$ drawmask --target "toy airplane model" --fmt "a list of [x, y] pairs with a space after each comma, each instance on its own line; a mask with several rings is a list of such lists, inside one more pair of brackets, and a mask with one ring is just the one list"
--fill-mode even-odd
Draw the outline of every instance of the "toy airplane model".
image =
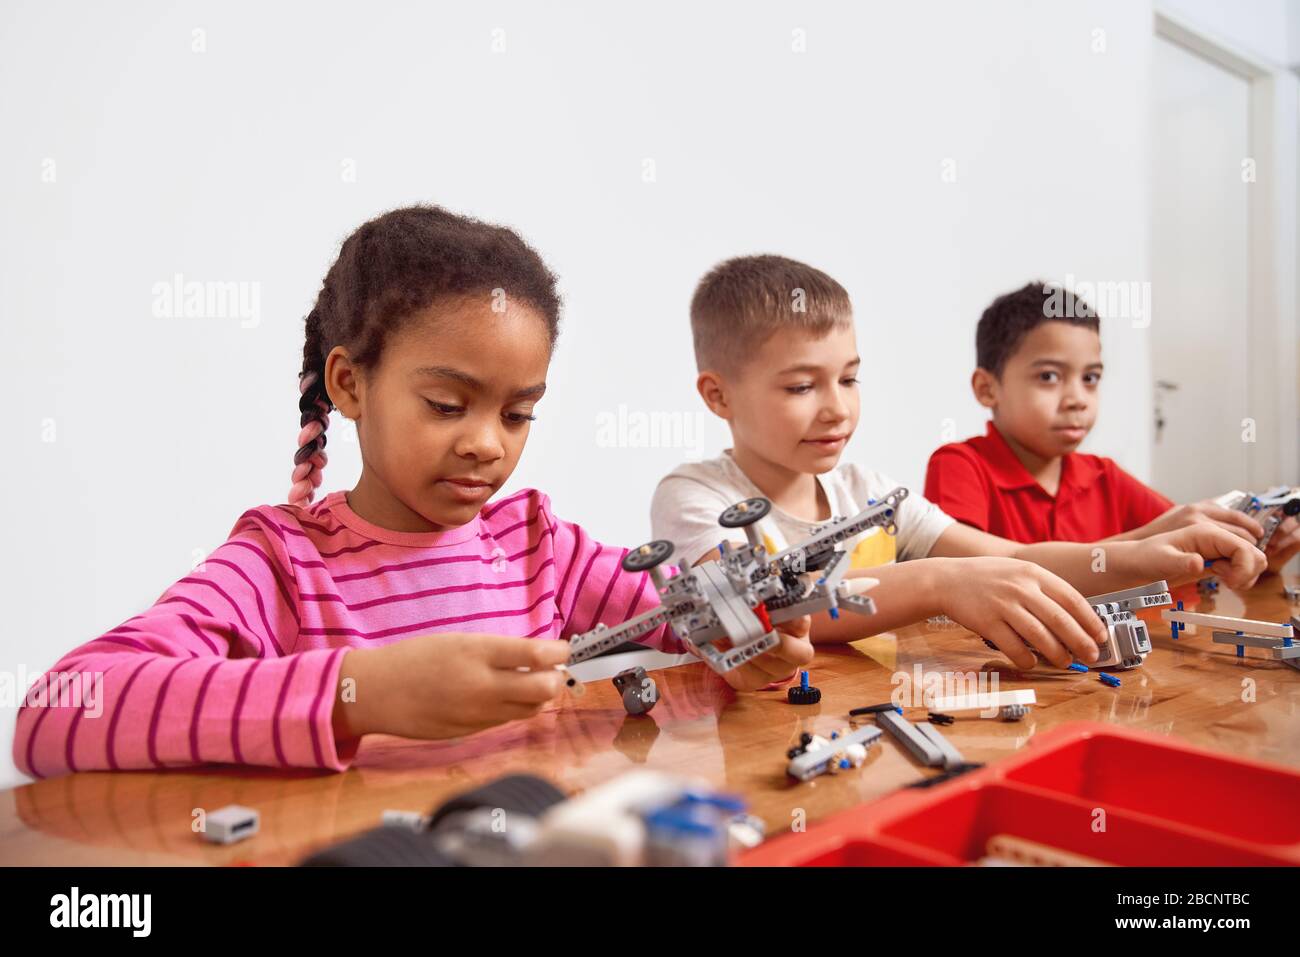
[[1216, 503], [1232, 510], [1239, 511], [1256, 518], [1264, 528], [1264, 534], [1256, 544], [1261, 550], [1266, 547], [1277, 529], [1286, 518], [1300, 514], [1300, 487], [1277, 486], [1260, 495], [1234, 490], [1215, 499]]
[[[655, 540], [629, 552], [622, 561], [623, 570], [633, 573], [649, 572], [662, 604], [613, 627], [598, 624], [593, 630], [570, 638], [570, 667], [647, 634], [665, 623], [717, 673], [726, 673], [777, 645], [780, 639], [773, 625], [809, 614], [826, 611], [837, 618], [840, 606], [865, 616], [875, 613], [874, 603], [859, 593], [877, 582], [861, 578], [842, 581], [850, 560], [841, 543], [877, 526], [894, 535], [898, 507], [908, 493], [900, 486], [853, 517], [832, 519], [806, 540], [769, 557], [754, 525], [770, 513], [772, 504], [765, 498], [755, 497], [729, 507], [720, 515], [719, 524], [726, 529], [743, 529], [748, 543], [738, 547], [722, 542], [720, 559], [683, 569], [668, 579], [658, 567], [674, 550], [671, 541]], [[725, 650], [715, 646], [724, 639], [730, 644]]]

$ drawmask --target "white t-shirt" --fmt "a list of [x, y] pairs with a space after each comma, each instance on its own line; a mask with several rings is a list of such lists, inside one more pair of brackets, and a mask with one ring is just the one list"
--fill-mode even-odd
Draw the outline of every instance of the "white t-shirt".
[[[724, 509], [740, 501], [763, 494], [733, 460], [729, 449], [717, 458], [683, 464], [663, 478], [655, 490], [651, 507], [652, 534], [655, 539], [668, 539], [676, 546], [669, 561], [689, 566], [724, 539], [738, 540], [739, 531], [721, 528], [717, 520]], [[936, 540], [955, 521], [921, 495], [909, 492], [896, 515], [897, 535], [892, 537], [880, 528], [872, 528], [846, 543], [853, 568], [874, 567], [898, 560], [927, 557]], [[849, 517], [868, 507], [868, 500], [879, 500], [899, 485], [879, 473], [844, 462], [831, 471], [817, 476], [835, 517]], [[826, 522], [809, 522], [790, 515], [774, 505], [770, 515], [757, 525], [770, 554], [808, 537]]]

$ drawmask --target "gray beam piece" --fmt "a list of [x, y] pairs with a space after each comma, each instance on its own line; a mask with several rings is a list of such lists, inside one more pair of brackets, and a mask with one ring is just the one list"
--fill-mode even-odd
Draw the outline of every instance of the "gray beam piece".
[[780, 562], [791, 555], [802, 550], [807, 553], [815, 552], [821, 548], [829, 548], [872, 527], [878, 526], [888, 528], [895, 525], [898, 506], [908, 494], [907, 488], [899, 487], [894, 489], [875, 504], [867, 507], [853, 517], [830, 522], [804, 542], [781, 551], [772, 557], [772, 562]]
[[828, 746], [814, 750], [806, 751], [792, 759], [787, 768], [789, 774], [799, 780], [806, 781], [820, 773], [831, 759], [852, 744], [860, 744], [868, 748], [882, 735], [879, 728], [868, 725], [857, 729], [839, 738], [832, 740]]
[[[1285, 649], [1284, 638], [1272, 638], [1248, 634], [1238, 635], [1234, 632], [1217, 630], [1212, 632], [1212, 641], [1216, 643], [1272, 649]], [[1300, 645], [1293, 645], [1299, 651]]]
[[1162, 580], [1144, 586], [1112, 592], [1085, 598], [1086, 603], [1094, 606], [1103, 604], [1135, 602], [1136, 609], [1158, 605], [1171, 604], [1172, 601], [1166, 581]]
[[931, 740], [919, 732], [916, 727], [893, 710], [876, 713], [876, 719], [881, 728], [887, 731], [919, 761], [927, 767], [939, 767], [945, 765], [945, 756]]
[[940, 750], [943, 756], [943, 766], [946, 770], [950, 770], [965, 763], [965, 759], [950, 741], [936, 728], [930, 722], [920, 722], [915, 725], [917, 731], [925, 737]]

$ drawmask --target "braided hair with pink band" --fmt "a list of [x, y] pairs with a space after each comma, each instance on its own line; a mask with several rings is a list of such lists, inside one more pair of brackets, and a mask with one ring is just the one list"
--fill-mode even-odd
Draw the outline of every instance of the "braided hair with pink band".
[[310, 504], [323, 479], [322, 471], [328, 461], [324, 449], [327, 439], [325, 431], [328, 426], [331, 405], [321, 385], [319, 372], [313, 370], [299, 374], [299, 389], [301, 396], [299, 401], [301, 430], [298, 436], [288, 503], [292, 505]]

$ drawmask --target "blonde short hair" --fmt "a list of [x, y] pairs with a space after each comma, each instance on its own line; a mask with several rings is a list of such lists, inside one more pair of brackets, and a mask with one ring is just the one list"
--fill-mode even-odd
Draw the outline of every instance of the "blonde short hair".
[[733, 372], [740, 368], [749, 354], [781, 328], [798, 328], [818, 337], [852, 322], [852, 305], [846, 289], [826, 273], [802, 262], [775, 255], [756, 255], [729, 259], [712, 268], [698, 283], [689, 309], [698, 370]]

